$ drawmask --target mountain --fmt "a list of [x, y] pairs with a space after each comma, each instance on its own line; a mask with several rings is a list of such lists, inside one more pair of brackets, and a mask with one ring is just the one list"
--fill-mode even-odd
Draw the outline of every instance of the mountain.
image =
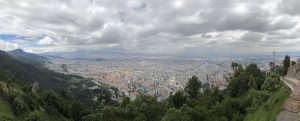
[[37, 63], [49, 62], [49, 59], [43, 56], [38, 55], [30, 53], [25, 52], [21, 49], [18, 49], [10, 51], [9, 50], [8, 54], [17, 59], [25, 62], [39, 62]]
[[[20, 50], [16, 50], [14, 51], [10, 51], [11, 55], [3, 51], [0, 51], [0, 79], [6, 78], [13, 77], [18, 80], [20, 80], [24, 82], [32, 83], [32, 82], [36, 81], [40, 83], [41, 88], [50, 88], [61, 89], [61, 87], [67, 86], [68, 82], [67, 83], [68, 76], [54, 72], [40, 66], [34, 65], [28, 63], [34, 63], [29, 60], [30, 59], [36, 58], [40, 59], [44, 59], [42, 57], [36, 56], [32, 54], [28, 54]], [[27, 62], [21, 61], [19, 60], [22, 58], [27, 58], [29, 59], [25, 61]], [[11, 56], [12, 54], [15, 55], [19, 55], [17, 56]], [[21, 58], [16, 58], [16, 57], [20, 57]]]
[[[107, 91], [109, 87], [103, 86], [98, 85], [89, 79], [84, 78], [80, 76], [74, 75], [68, 75], [56, 72], [49, 69], [40, 64], [35, 64], [27, 59], [27, 62], [21, 61], [17, 58], [10, 55], [6, 52], [0, 50], [0, 81], [5, 80], [11, 83], [19, 82], [23, 83], [27, 85], [31, 85], [37, 82], [38, 88], [42, 90], [46, 90], [50, 89], [58, 92], [65, 91], [69, 92], [70, 98], [76, 99], [87, 102], [92, 101], [93, 98], [100, 93]], [[35, 57], [40, 58], [37, 56], [30, 56]], [[21, 53], [18, 49], [19, 53]]]
[[[37, 64], [29, 60], [33, 58], [41, 59], [40, 57], [30, 54], [28, 54], [19, 50], [13, 52], [21, 55], [17, 57], [13, 56], [4, 51], [0, 51], [0, 121], [58, 121], [79, 121], [78, 116], [81, 116], [81, 111], [85, 111], [84, 114], [94, 107], [84, 109], [82, 103], [85, 106], [93, 106], [99, 97], [102, 99], [108, 100], [113, 103], [117, 104], [117, 102], [110, 99], [111, 92], [111, 88], [97, 85], [89, 79], [74, 75], [68, 75], [52, 71], [46, 68], [41, 64]], [[25, 62], [18, 57], [31, 57]]]
[[[8, 54], [8, 53], [5, 52], [0, 50], [0, 61], [2, 62], [3, 61], [7, 61], [11, 60], [11, 58]], [[0, 62], [0, 64], [1, 64], [1, 63]]]

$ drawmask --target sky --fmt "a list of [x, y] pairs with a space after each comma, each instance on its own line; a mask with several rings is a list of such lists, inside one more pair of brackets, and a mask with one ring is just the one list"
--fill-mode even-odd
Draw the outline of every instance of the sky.
[[28, 52], [38, 53], [61, 52], [110, 52], [133, 53], [170, 54], [194, 54], [198, 55], [205, 54], [253, 54], [279, 52], [300, 52], [300, 0], [0, 0], [0, 49], [8, 51], [15, 49], [23, 49]]

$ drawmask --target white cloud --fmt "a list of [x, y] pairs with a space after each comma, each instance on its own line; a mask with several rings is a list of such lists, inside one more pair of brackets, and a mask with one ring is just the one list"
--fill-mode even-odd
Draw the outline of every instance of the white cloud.
[[[181, 53], [192, 48], [208, 48], [209, 51], [214, 50], [221, 53], [230, 48], [244, 52], [255, 49], [255, 52], [260, 52], [279, 50], [285, 50], [287, 46], [298, 44], [300, 39], [299, 28], [299, 3], [294, 0], [253, 0], [249, 1], [233, 0], [177, 0], [173, 1], [165, 0], [131, 0], [127, 1], [113, 0], [103, 0], [99, 1], [95, 0], [56, 0], [44, 1], [28, 0], [24, 1], [14, 0], [0, 0], [0, 34], [11, 34], [29, 37], [38, 39], [26, 39], [16, 42], [19, 47], [37, 52], [90, 50], [98, 50], [97, 48], [109, 48], [131, 52], [168, 53]], [[33, 48], [30, 45], [38, 45]], [[41, 35], [46, 37], [41, 39]]]
[[18, 49], [18, 44], [16, 43], [8, 42], [1, 40], [0, 41], [0, 50], [9, 51], [11, 50]]
[[55, 42], [52, 38], [48, 37], [44, 37], [43, 39], [39, 40], [37, 44], [40, 45], [46, 45], [44, 46], [54, 45], [55, 43]]

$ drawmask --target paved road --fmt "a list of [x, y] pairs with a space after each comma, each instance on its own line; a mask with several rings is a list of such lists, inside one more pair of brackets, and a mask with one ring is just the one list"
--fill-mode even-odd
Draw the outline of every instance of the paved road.
[[293, 78], [281, 77], [281, 79], [292, 91], [291, 95], [290, 96], [284, 104], [283, 106], [284, 110], [277, 116], [276, 121], [300, 121], [300, 80], [295, 79]]

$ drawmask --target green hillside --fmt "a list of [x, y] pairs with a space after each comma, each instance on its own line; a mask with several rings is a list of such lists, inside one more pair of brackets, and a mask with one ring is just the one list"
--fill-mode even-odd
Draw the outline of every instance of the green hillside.
[[28, 83], [32, 83], [32, 82], [36, 81], [40, 83], [40, 88], [47, 89], [63, 89], [63, 88], [68, 86], [69, 82], [67, 81], [70, 80], [71, 76], [69, 76], [51, 71], [41, 66], [29, 64], [15, 59], [6, 53], [7, 52], [0, 51], [0, 74], [0, 79], [4, 80], [13, 79], [21, 81]]
[[[36, 82], [39, 89], [46, 90], [50, 90], [48, 89], [54, 90], [58, 92], [64, 92], [70, 98], [72, 98], [87, 102], [90, 102], [95, 95], [100, 92], [105, 91], [109, 87], [100, 86], [96, 84], [90, 80], [76, 75], [68, 75], [60, 73], [55, 72], [46, 68], [39, 64], [35, 64], [35, 62], [27, 62], [19, 61], [24, 57], [17, 59], [17, 57], [12, 57], [7, 53], [3, 51], [0, 51], [0, 80], [11, 83], [16, 82], [21, 83], [25, 85], [30, 85]], [[88, 88], [94, 86], [98, 86], [98, 89], [91, 90]]]
[[10, 103], [8, 103], [8, 102], [4, 100], [0, 97], [0, 117], [4, 115], [10, 116], [14, 117], [13, 111], [11, 107]]
[[259, 108], [252, 112], [249, 112], [245, 117], [244, 121], [274, 121], [276, 120], [276, 116], [283, 110], [282, 107], [283, 104], [285, 100], [289, 97], [290, 93], [290, 89], [288, 89], [285, 85], [281, 84], [281, 87], [276, 91], [272, 94], [271, 95], [269, 99], [258, 107]]

